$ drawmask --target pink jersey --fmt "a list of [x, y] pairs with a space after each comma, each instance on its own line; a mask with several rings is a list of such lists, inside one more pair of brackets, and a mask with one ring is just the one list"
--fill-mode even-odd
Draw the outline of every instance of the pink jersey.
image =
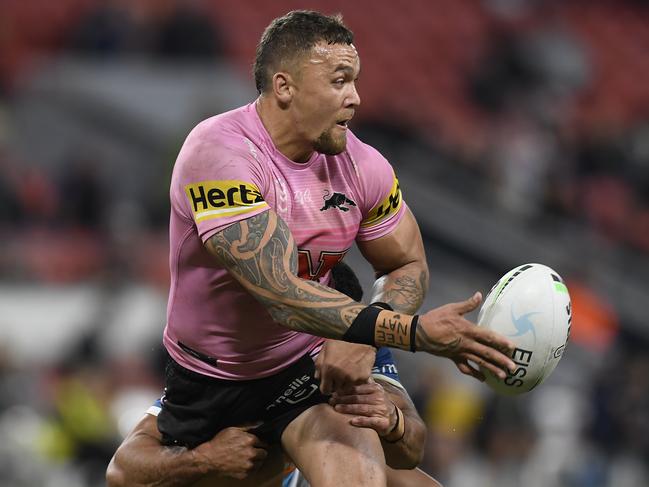
[[348, 130], [346, 151], [336, 156], [314, 153], [306, 163], [294, 163], [276, 149], [257, 112], [255, 102], [243, 107], [202, 121], [187, 137], [176, 162], [171, 182], [170, 253], [171, 283], [164, 340], [165, 347], [176, 361], [190, 370], [221, 379], [238, 380], [261, 378], [278, 372], [321, 344], [322, 338], [294, 331], [273, 321], [266, 309], [235, 280], [205, 249], [204, 242], [217, 232], [234, 223], [272, 209], [287, 223], [299, 248], [299, 276], [328, 284], [331, 267], [342, 258], [356, 240], [374, 240], [393, 230], [406, 210], [392, 166], [376, 150], [360, 141]]

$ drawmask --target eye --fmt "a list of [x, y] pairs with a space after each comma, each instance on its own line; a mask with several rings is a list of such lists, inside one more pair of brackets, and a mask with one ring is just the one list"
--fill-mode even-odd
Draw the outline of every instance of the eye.
[[339, 78], [335, 80], [334, 79], [333, 84], [339, 86], [343, 86], [345, 82], [345, 79], [343, 78]]

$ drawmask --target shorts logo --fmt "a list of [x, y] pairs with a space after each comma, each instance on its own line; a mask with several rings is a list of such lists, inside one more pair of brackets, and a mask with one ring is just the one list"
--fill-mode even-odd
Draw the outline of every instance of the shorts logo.
[[227, 180], [225, 181], [204, 181], [187, 185], [185, 189], [196, 222], [214, 218], [228, 217], [250, 212], [263, 207], [269, 207], [256, 185], [248, 182], [235, 180]]
[[395, 364], [383, 364], [380, 366], [374, 366], [371, 371], [372, 374], [388, 376], [397, 375], [398, 373], [397, 369]]
[[397, 213], [401, 207], [402, 203], [402, 196], [398, 180], [395, 174], [392, 187], [389, 194], [376, 206], [371, 210], [361, 224], [362, 227], [370, 227], [376, 225]]
[[319, 211], [324, 211], [333, 208], [335, 208], [345, 212], [349, 211], [349, 208], [345, 207], [344, 204], [351, 206], [357, 206], [355, 202], [348, 198], [342, 193], [335, 192], [330, 196], [330, 192], [326, 189], [324, 197], [323, 195], [324, 205]]
[[314, 383], [309, 384], [310, 376], [305, 374], [301, 377], [296, 379], [290, 383], [286, 390], [270, 404], [266, 408], [267, 411], [284, 403], [293, 405], [305, 400], [318, 390], [318, 386]]

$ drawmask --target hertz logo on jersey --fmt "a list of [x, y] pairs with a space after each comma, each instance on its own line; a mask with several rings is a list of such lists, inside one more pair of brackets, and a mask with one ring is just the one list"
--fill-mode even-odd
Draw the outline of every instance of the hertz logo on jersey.
[[204, 181], [187, 185], [185, 188], [196, 222], [214, 218], [233, 216], [253, 211], [261, 207], [268, 207], [259, 190], [254, 184], [248, 182], [235, 180], [228, 180], [224, 181]]
[[387, 197], [371, 210], [361, 224], [362, 227], [371, 227], [385, 220], [398, 212], [402, 204], [402, 197], [398, 180], [395, 175], [392, 187]]

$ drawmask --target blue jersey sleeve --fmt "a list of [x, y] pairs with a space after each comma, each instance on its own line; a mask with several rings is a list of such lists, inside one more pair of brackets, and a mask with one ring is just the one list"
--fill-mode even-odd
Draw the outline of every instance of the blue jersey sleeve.
[[149, 408], [146, 413], [154, 416], [158, 416], [159, 413], [162, 407], [162, 398], [160, 398], [155, 400], [153, 404]]
[[380, 380], [383, 379], [403, 389], [398, 373], [398, 372], [392, 353], [388, 347], [382, 347], [377, 350], [374, 367], [372, 369], [372, 376]]

